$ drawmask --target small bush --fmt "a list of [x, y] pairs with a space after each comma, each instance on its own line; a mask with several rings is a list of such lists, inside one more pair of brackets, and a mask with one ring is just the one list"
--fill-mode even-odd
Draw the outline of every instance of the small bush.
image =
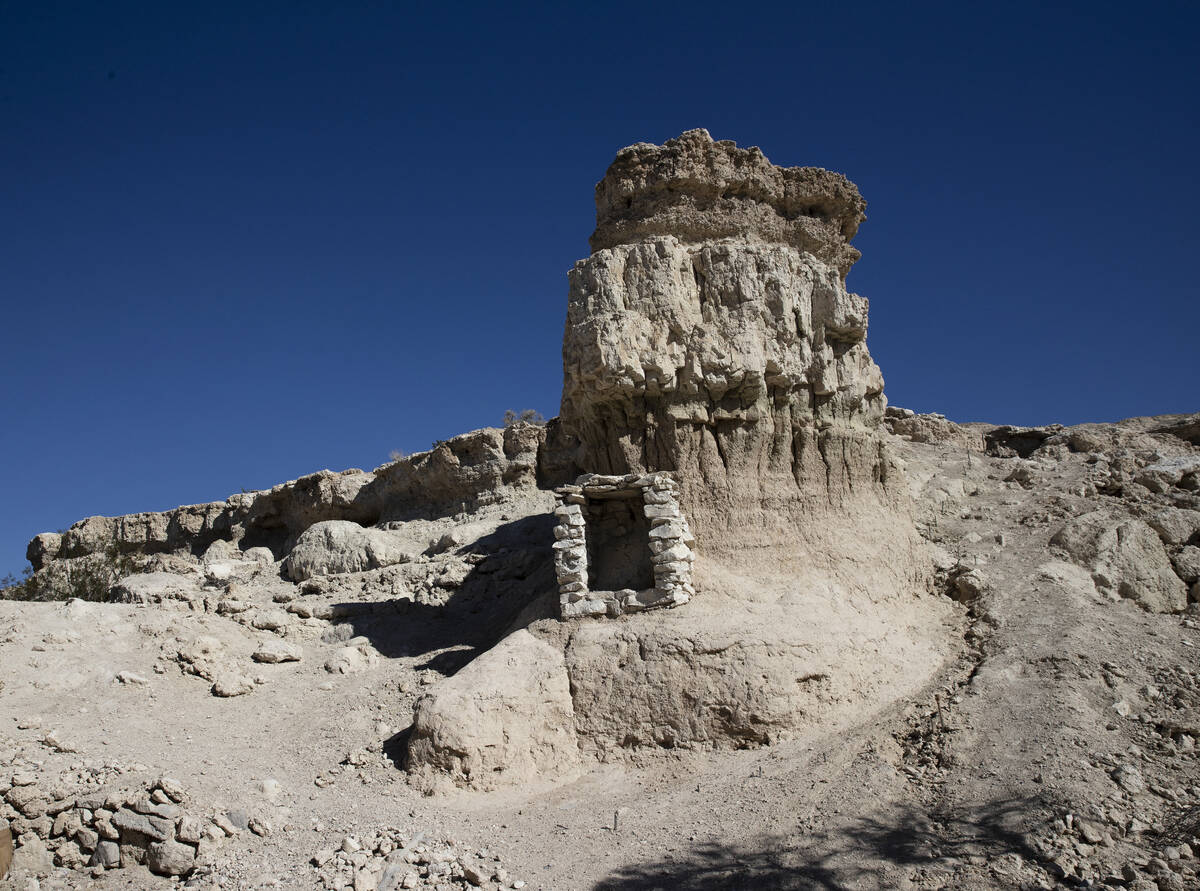
[[542, 414], [534, 409], [527, 409], [517, 412], [510, 409], [505, 412], [503, 420], [503, 425], [507, 428], [519, 423], [526, 424], [531, 424], [540, 426], [544, 425], [546, 421]]
[[103, 553], [70, 560], [53, 561], [39, 573], [33, 573], [30, 567], [26, 567], [20, 578], [10, 575], [0, 579], [0, 599], [31, 601], [56, 601], [76, 598], [91, 601], [108, 601], [110, 588], [123, 578], [142, 569], [141, 560], [135, 555], [121, 553], [113, 542]]

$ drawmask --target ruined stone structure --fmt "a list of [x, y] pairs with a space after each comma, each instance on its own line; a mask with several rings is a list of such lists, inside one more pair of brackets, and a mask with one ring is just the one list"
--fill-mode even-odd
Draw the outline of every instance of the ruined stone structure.
[[564, 619], [582, 616], [612, 615], [686, 603], [695, 592], [691, 579], [693, 537], [676, 499], [676, 482], [668, 473], [617, 476], [583, 475], [573, 484], [556, 489], [555, 567], [560, 594], [560, 614]]

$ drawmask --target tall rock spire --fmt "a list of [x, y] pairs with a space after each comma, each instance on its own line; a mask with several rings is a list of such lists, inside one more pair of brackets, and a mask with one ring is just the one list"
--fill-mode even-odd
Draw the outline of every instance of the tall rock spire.
[[760, 150], [712, 140], [706, 130], [691, 130], [661, 146], [640, 143], [621, 150], [596, 189], [597, 227], [591, 238], [593, 253], [570, 270], [561, 416], [565, 431], [579, 439], [582, 469], [606, 473], [657, 470], [678, 471], [685, 506], [697, 520], [697, 532], [732, 532], [794, 522], [818, 504], [838, 503], [874, 488], [876, 498], [895, 501], [877, 431], [886, 403], [881, 372], [867, 351], [868, 301], [845, 290], [845, 275], [860, 255], [849, 243], [864, 217], [865, 204], [856, 187], [842, 175], [818, 168], [783, 168], [772, 165]]

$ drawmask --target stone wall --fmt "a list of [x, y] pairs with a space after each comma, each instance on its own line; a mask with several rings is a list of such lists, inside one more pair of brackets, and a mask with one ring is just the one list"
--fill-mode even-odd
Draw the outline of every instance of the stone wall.
[[[574, 484], [556, 489], [555, 565], [560, 594], [560, 614], [563, 619], [584, 616], [614, 615], [686, 603], [695, 592], [691, 578], [693, 536], [676, 499], [677, 484], [669, 473], [615, 476], [589, 474], [579, 477]], [[645, 559], [645, 585], [641, 585], [640, 561]], [[633, 584], [611, 585], [612, 579]]]

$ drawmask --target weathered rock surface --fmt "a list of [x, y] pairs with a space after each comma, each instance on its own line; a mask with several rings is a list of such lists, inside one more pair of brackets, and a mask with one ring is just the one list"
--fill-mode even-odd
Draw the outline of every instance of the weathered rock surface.
[[860, 254], [849, 245], [865, 215], [865, 204], [856, 187], [842, 175], [819, 168], [782, 168], [772, 165], [758, 148], [739, 149], [731, 140], [713, 141], [705, 129], [690, 130], [661, 146], [641, 142], [620, 150], [596, 191], [597, 227], [590, 240], [593, 252], [666, 235], [691, 243], [736, 238], [787, 244], [839, 270], [843, 277]]
[[896, 435], [906, 437], [914, 442], [932, 443], [936, 442], [955, 443], [966, 449], [982, 452], [986, 449], [983, 433], [979, 428], [983, 425], [961, 425], [949, 420], [943, 415], [934, 413], [918, 414], [911, 410], [889, 406], [885, 409], [885, 422], [889, 430]]
[[408, 759], [410, 768], [427, 776], [435, 770], [451, 778], [455, 783], [483, 790], [562, 778], [579, 767], [579, 758], [570, 688], [562, 651], [522, 629], [509, 636], [416, 702]]
[[[703, 551], [755, 546], [809, 524], [826, 511], [882, 510], [904, 515], [903, 487], [878, 434], [885, 405], [882, 374], [867, 350], [868, 301], [846, 290], [844, 277], [858, 253], [848, 246], [866, 206], [853, 185], [839, 175], [811, 168], [774, 168], [757, 149], [742, 150], [695, 129], [660, 147], [641, 144], [622, 151], [597, 189], [595, 252], [570, 270], [561, 420], [565, 434], [578, 438], [580, 470], [610, 474], [672, 469], [680, 475], [681, 501]], [[911, 524], [899, 521], [899, 536], [911, 536]]]
[[1158, 535], [1144, 522], [1138, 519], [1118, 517], [1106, 511], [1094, 511], [1069, 521], [1051, 540], [1051, 544], [1062, 549], [1071, 560], [1091, 571], [1093, 580], [1099, 593], [1131, 599], [1150, 612], [1177, 612], [1187, 606], [1187, 588], [1174, 571]]
[[350, 521], [333, 520], [316, 523], [302, 533], [283, 565], [289, 577], [295, 581], [302, 581], [316, 576], [334, 573], [359, 572], [410, 561], [414, 555], [402, 547], [393, 537], [383, 530], [363, 527]]
[[[84, 558], [103, 560], [115, 553], [145, 555], [185, 552], [200, 556], [217, 540], [235, 545], [229, 557], [258, 562], [288, 553], [304, 530], [321, 521], [339, 520], [367, 526], [389, 521], [445, 516], [514, 498], [519, 493], [536, 490], [542, 475], [552, 484], [565, 481], [570, 470], [561, 456], [547, 454], [546, 440], [558, 437], [556, 422], [545, 426], [521, 423], [502, 429], [486, 428], [451, 438], [424, 452], [383, 465], [371, 473], [353, 469], [338, 473], [325, 470], [262, 491], [236, 494], [225, 501], [115, 517], [91, 517], [75, 523], [64, 533], [44, 533], [31, 540], [26, 555], [36, 572]], [[47, 578], [62, 588], [68, 581]]]
[[199, 580], [183, 576], [177, 573], [157, 572], [150, 572], [131, 575], [122, 579], [113, 589], [112, 598], [118, 602], [133, 603], [160, 603], [172, 600], [191, 601], [202, 595]]

